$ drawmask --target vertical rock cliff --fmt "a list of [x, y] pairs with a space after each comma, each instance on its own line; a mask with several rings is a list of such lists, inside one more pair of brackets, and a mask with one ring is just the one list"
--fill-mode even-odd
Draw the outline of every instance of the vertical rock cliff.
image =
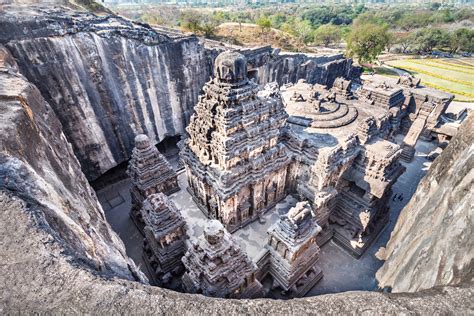
[[[52, 240], [44, 239], [44, 243], [55, 242], [63, 247], [63, 254], [69, 257], [72, 263], [85, 266], [101, 274], [133, 280], [145, 280], [132, 261], [126, 255], [123, 243], [113, 231], [107, 222], [93, 190], [88, 183], [70, 145], [62, 131], [62, 126], [51, 107], [44, 99], [37, 88], [16, 72], [17, 66], [4, 47], [0, 46], [0, 133], [2, 137], [0, 144], [0, 191], [23, 201], [30, 209], [29, 218], [30, 224], [50, 234]], [[13, 258], [5, 257], [2, 251], [2, 265], [10, 264]], [[7, 222], [15, 218], [8, 219], [7, 205], [1, 221]], [[2, 238], [2, 243], [7, 243], [11, 240]]]
[[377, 274], [380, 287], [390, 287], [393, 292], [412, 292], [442, 285], [455, 285], [465, 282], [472, 282], [473, 272], [474, 241], [472, 237], [474, 225], [473, 221], [474, 199], [473, 189], [474, 173], [474, 117], [471, 113], [449, 145], [435, 161], [408, 204], [401, 212], [384, 254], [386, 261]]
[[14, 16], [6, 16], [0, 26], [5, 31], [3, 41], [18, 62], [22, 73], [39, 88], [42, 94], [51, 105], [63, 125], [65, 134], [71, 143], [85, 173], [91, 181], [107, 170], [128, 159], [133, 145], [133, 139], [136, 133], [146, 133], [155, 143], [169, 136], [183, 133], [201, 87], [209, 77], [208, 62], [205, 51], [199, 43], [197, 38], [173, 39], [155, 32], [148, 27], [134, 24], [120, 18], [110, 17], [99, 17], [89, 14], [75, 14], [69, 11], [40, 9], [37, 13], [29, 12]]

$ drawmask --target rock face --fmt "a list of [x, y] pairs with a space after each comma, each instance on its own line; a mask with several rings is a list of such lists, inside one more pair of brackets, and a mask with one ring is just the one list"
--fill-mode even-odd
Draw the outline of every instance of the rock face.
[[[213, 62], [219, 51], [212, 49], [206, 49], [195, 36], [171, 37], [157, 32], [147, 25], [139, 24], [114, 16], [99, 17], [88, 13], [80, 13], [63, 8], [48, 9], [30, 5], [25, 7], [6, 6], [0, 17], [0, 44], [4, 44], [18, 61], [22, 74], [38, 87], [44, 97], [51, 105], [63, 126], [66, 137], [70, 141], [88, 179], [94, 180], [106, 171], [130, 158], [134, 136], [139, 133], [147, 134], [154, 144], [169, 136], [183, 134], [198, 98], [201, 88], [211, 75]], [[333, 77], [348, 75], [352, 68], [351, 61], [340, 56], [312, 58], [304, 55], [271, 55], [272, 49], [268, 47], [262, 50], [247, 50], [252, 57], [252, 72], [261, 85], [271, 81], [286, 82], [306, 77], [310, 82], [331, 83]]]
[[198, 295], [183, 294], [130, 281], [104, 277], [72, 262], [75, 258], [74, 254], [65, 252], [65, 245], [54, 237], [55, 232], [43, 226], [44, 210], [13, 195], [2, 191], [0, 195], [0, 207], [3, 211], [0, 223], [0, 258], [2, 262], [2, 272], [0, 276], [0, 311], [4, 314], [13, 313], [50, 312], [67, 314], [78, 313], [114, 314], [118, 313], [167, 314], [171, 315], [192, 314], [225, 314], [229, 315], [246, 313], [251, 314], [292, 314], [299, 315], [317, 312], [323, 314], [356, 314], [360, 313], [377, 314], [388, 312], [410, 314], [468, 314], [473, 312], [472, 303], [473, 288], [465, 287], [448, 287], [410, 294], [385, 294], [374, 292], [350, 292], [285, 301], [271, 300], [229, 300], [213, 299]]
[[38, 9], [38, 11], [6, 14], [0, 23], [3, 34], [0, 39], [18, 60], [22, 73], [31, 81], [36, 84], [63, 124], [65, 134], [71, 143], [87, 177], [91, 180], [130, 157], [135, 135], [139, 133], [147, 134], [155, 144], [167, 136], [175, 135], [183, 132], [200, 89], [209, 76], [207, 55], [196, 37], [175, 40], [154, 31], [149, 27], [137, 25], [120, 18], [112, 17], [99, 17], [89, 14], [76, 14], [72, 11]]
[[[18, 67], [6, 49], [0, 46], [0, 132], [2, 136], [0, 144], [0, 209], [2, 213], [0, 221], [0, 313], [5, 314], [36, 312], [73, 313], [109, 313], [216, 314], [248, 313], [253, 314], [305, 314], [317, 311], [322, 314], [370, 313], [467, 314], [473, 314], [471, 285], [456, 287], [446, 286], [409, 294], [386, 294], [374, 292], [349, 292], [287, 301], [265, 300], [228, 300], [212, 299], [197, 295], [182, 294], [132, 281], [141, 278], [131, 260], [126, 256], [122, 242], [111, 230], [73, 152], [73, 147], [66, 137], [81, 136], [63, 127], [62, 118], [43, 98], [35, 86], [15, 71]], [[462, 208], [472, 197], [468, 185], [465, 196], [453, 196], [472, 175], [472, 119], [441, 156], [428, 177], [432, 182], [425, 182], [421, 190], [435, 189], [444, 194], [442, 198], [433, 194], [428, 202], [446, 211], [445, 204], [436, 204], [440, 199], [453, 206], [452, 219], [462, 219], [459, 209], [470, 220], [469, 207]], [[444, 266], [449, 267], [449, 258], [463, 258], [473, 246], [468, 244], [471, 231], [453, 221], [442, 227], [439, 222], [434, 222], [441, 230], [436, 230], [423, 218], [412, 218], [406, 213], [408, 234], [420, 229], [420, 239], [430, 240], [426, 247], [445, 244], [451, 233], [460, 237], [459, 242], [452, 242], [444, 253], [447, 257]], [[415, 254], [411, 255], [409, 246], [398, 251], [392, 250], [395, 241], [388, 248], [390, 256], [381, 276], [389, 276], [396, 262], [403, 262], [406, 255], [409, 263], [402, 267], [415, 282], [432, 277], [420, 269], [414, 271]], [[35, 31], [43, 42], [63, 40], [72, 35], [49, 37], [40, 32], [51, 32], [50, 28], [32, 18], [29, 26], [20, 23], [7, 31], [2, 21], [0, 36]], [[76, 141], [80, 149], [98, 130], [91, 130]], [[48, 62], [37, 60], [45, 76], [36, 80], [49, 80]], [[464, 280], [466, 270], [458, 269], [455, 280]], [[402, 277], [393, 277], [393, 288], [397, 289], [397, 282], [404, 282]], [[400, 241], [402, 229], [397, 226], [399, 234], [395, 233], [392, 239]], [[57, 73], [57, 83], [70, 78]], [[421, 203], [425, 196], [418, 193], [414, 201]], [[463, 257], [451, 255], [456, 251], [463, 251]], [[25, 43], [33, 41], [25, 37], [17, 41]], [[82, 108], [83, 115], [96, 115]], [[40, 45], [46, 52], [53, 53], [48, 47]], [[106, 120], [106, 116], [97, 115], [96, 119]], [[4, 19], [8, 14], [0, 13], [0, 20]], [[77, 124], [82, 124], [81, 118], [75, 118]], [[438, 212], [436, 207], [429, 212]], [[458, 250], [454, 246], [464, 246]]]
[[472, 114], [463, 125], [444, 151], [435, 161], [407, 206], [403, 210], [393, 231], [385, 252], [386, 262], [377, 273], [377, 278], [381, 287], [391, 287], [393, 292], [413, 292], [439, 285], [454, 285], [472, 280], [474, 241], [472, 237], [473, 229], [473, 212], [474, 148], [473, 144], [474, 134], [474, 118]]
[[26, 203], [33, 214], [30, 224], [36, 226], [49, 234], [50, 238], [42, 242], [54, 242], [63, 248], [63, 256], [70, 256], [69, 260], [87, 266], [96, 271], [104, 274], [133, 280], [142, 278], [132, 260], [126, 256], [123, 243], [112, 230], [106, 220], [102, 209], [96, 198], [95, 193], [88, 183], [73, 152], [72, 148], [62, 131], [62, 126], [49, 105], [43, 98], [37, 88], [16, 72], [17, 67], [4, 48], [0, 46], [0, 133], [2, 137], [0, 144], [0, 190], [9, 192]]

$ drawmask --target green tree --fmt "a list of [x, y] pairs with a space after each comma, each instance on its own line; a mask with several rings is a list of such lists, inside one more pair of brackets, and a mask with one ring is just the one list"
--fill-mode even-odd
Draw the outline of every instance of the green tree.
[[287, 18], [288, 17], [284, 14], [280, 12], [276, 14], [271, 16], [270, 17], [270, 18], [272, 26], [278, 29], [286, 22]]
[[467, 52], [472, 52], [474, 49], [474, 31], [466, 28], [461, 28], [449, 34], [449, 38], [448, 42], [449, 42], [450, 53], [455, 53], [461, 50]]
[[221, 19], [218, 15], [214, 15], [210, 16], [207, 15], [203, 17], [199, 26], [199, 29], [206, 38], [212, 37], [215, 33], [218, 27], [221, 23]]
[[248, 18], [248, 14], [243, 12], [238, 12], [234, 14], [233, 15], [231, 19], [232, 22], [237, 22], [239, 25], [239, 31], [242, 32], [242, 23]]
[[449, 42], [449, 37], [446, 31], [440, 29], [430, 28], [428, 29], [422, 29], [415, 33], [414, 38], [414, 44], [418, 46], [419, 50], [423, 52], [430, 53], [436, 48], [442, 49], [444, 47], [448, 46]]
[[369, 23], [356, 23], [353, 27], [348, 37], [347, 44], [347, 52], [349, 56], [356, 56], [360, 62], [371, 62], [376, 59], [379, 54], [384, 50], [387, 45], [389, 38], [387, 28], [388, 27]]
[[302, 20], [298, 19], [293, 22], [291, 27], [292, 29], [292, 34], [296, 38], [297, 42], [301, 45], [307, 44], [313, 40], [313, 30], [309, 21], [305, 20]]
[[203, 17], [199, 12], [192, 10], [185, 10], [187, 11], [183, 11], [181, 16], [180, 23], [181, 27], [194, 33], [198, 33], [200, 30], [201, 25], [201, 21]]
[[257, 18], [256, 24], [260, 27], [262, 34], [270, 31], [272, 25], [270, 19], [266, 16], [261, 15], [258, 19]]
[[341, 32], [340, 28], [334, 25], [330, 24], [326, 24], [321, 26], [315, 31], [314, 36], [315, 40], [318, 44], [322, 44], [326, 47], [327, 47], [331, 44], [339, 42], [341, 39]]
[[404, 33], [397, 33], [395, 36], [395, 42], [400, 48], [402, 53], [406, 54], [407, 53], [410, 46], [412, 45], [413, 41], [413, 37], [411, 33], [406, 32]]

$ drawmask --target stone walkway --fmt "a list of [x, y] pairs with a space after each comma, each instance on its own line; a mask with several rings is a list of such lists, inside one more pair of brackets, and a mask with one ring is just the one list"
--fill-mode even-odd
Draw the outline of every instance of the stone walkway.
[[[308, 294], [308, 296], [354, 290], [377, 290], [377, 284], [375, 277], [375, 273], [383, 263], [375, 255], [380, 247], [385, 246], [389, 239], [401, 209], [406, 205], [415, 191], [420, 180], [426, 173], [431, 162], [426, 159], [426, 155], [436, 148], [434, 144], [421, 141], [417, 141], [415, 159], [408, 164], [402, 162], [407, 169], [399, 178], [392, 188], [394, 195], [403, 194], [403, 201], [390, 199], [390, 221], [378, 238], [359, 260], [355, 259], [342, 249], [331, 241], [322, 247], [319, 264], [323, 271], [324, 277]], [[104, 209], [107, 219], [113, 228], [123, 240], [128, 255], [145, 271], [142, 257], [142, 248], [143, 238], [131, 220], [128, 215], [131, 205], [129, 191], [131, 184], [129, 178], [109, 186], [97, 192], [98, 198]], [[266, 240], [266, 231], [278, 218], [278, 213], [286, 212], [296, 201], [290, 196], [264, 215], [265, 223], [261, 224], [257, 221], [232, 234], [253, 260], [258, 260]], [[181, 190], [170, 196], [188, 222], [190, 237], [195, 238], [202, 234], [206, 219], [205, 215], [199, 210], [186, 189], [186, 182], [185, 173], [181, 173], [178, 177]], [[397, 143], [401, 142], [402, 138], [397, 136]]]

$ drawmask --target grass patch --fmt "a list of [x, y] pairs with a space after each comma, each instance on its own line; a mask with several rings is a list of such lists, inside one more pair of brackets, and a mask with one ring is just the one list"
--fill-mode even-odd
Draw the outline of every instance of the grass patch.
[[458, 72], [466, 74], [474, 75], [474, 67], [461, 66], [456, 64], [441, 61], [437, 61], [429, 59], [414, 59], [409, 62], [414, 63], [418, 65], [422, 65], [452, 71]]

